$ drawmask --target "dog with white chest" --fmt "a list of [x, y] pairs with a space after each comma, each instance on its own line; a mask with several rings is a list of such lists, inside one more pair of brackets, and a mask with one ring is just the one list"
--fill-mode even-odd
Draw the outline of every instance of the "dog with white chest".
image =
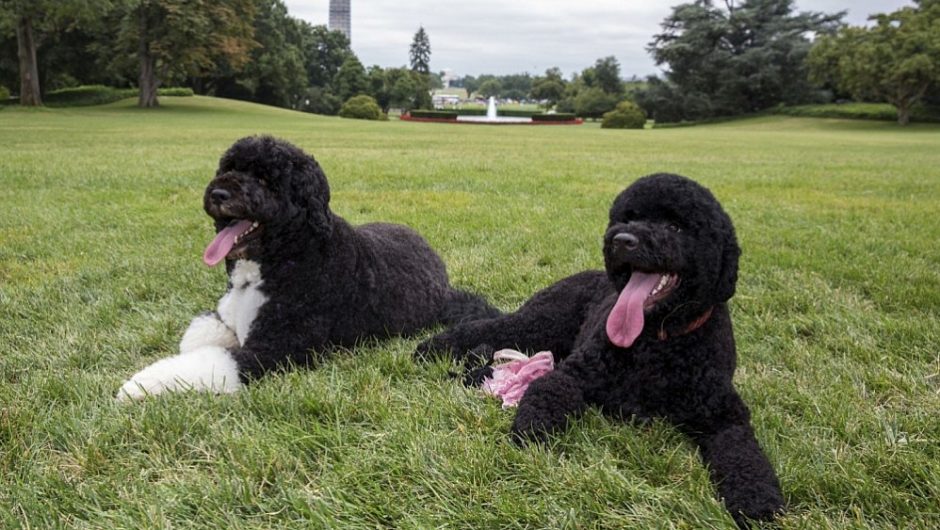
[[214, 311], [196, 316], [181, 340], [179, 354], [157, 361], [134, 375], [119, 390], [118, 399], [137, 399], [164, 392], [188, 389], [232, 393], [250, 381], [273, 370], [312, 364], [335, 346], [353, 347], [364, 338], [414, 333], [429, 326], [495, 316], [500, 313], [480, 297], [451, 287], [444, 263], [421, 236], [406, 226], [375, 222], [354, 228], [329, 208], [330, 192], [326, 177], [316, 160], [288, 142], [267, 136], [242, 138], [223, 155], [216, 175], [204, 193], [204, 210], [214, 221], [217, 233], [202, 256], [209, 267], [224, 262], [229, 278], [227, 291]]

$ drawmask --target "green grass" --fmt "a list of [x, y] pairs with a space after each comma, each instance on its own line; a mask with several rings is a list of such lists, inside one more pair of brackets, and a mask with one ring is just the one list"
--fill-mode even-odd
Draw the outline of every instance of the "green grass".
[[509, 311], [537, 290], [575, 271], [601, 267], [600, 242], [610, 201], [632, 179], [657, 170], [686, 174], [711, 188], [733, 217], [744, 252], [733, 310], [740, 357], [736, 382], [752, 410], [756, 434], [779, 473], [790, 510], [783, 528], [934, 528], [940, 525], [940, 221], [940, 126], [770, 116], [698, 127], [628, 131], [581, 127], [477, 127], [325, 118], [238, 102], [195, 97], [166, 99], [158, 110], [139, 110], [131, 100], [100, 107], [0, 111], [0, 527], [460, 528], [707, 528], [731, 526], [691, 445], [666, 424], [636, 427], [609, 421], [593, 411], [546, 447], [514, 448], [505, 437], [513, 413], [448, 379], [447, 364], [415, 365], [409, 355], [419, 338], [374, 343], [339, 354], [318, 369], [268, 377], [235, 396], [177, 394], [123, 406], [112, 399], [121, 382], [148, 363], [172, 353], [192, 315], [213, 307], [226, 286], [223, 270], [204, 268], [199, 258], [213, 231], [200, 206], [202, 191], [224, 149], [242, 135], [272, 132], [314, 153], [330, 177], [334, 210], [354, 223], [383, 220], [407, 223], [420, 231], [445, 258], [454, 283], [483, 293]]

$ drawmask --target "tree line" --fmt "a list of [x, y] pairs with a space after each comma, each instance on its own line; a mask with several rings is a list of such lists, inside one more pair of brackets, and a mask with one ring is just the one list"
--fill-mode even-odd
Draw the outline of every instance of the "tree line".
[[0, 86], [14, 87], [21, 105], [41, 105], [44, 92], [66, 87], [97, 84], [139, 88], [139, 106], [150, 107], [159, 105], [157, 89], [162, 86], [191, 86], [196, 93], [245, 100], [323, 114], [337, 114], [343, 102], [358, 94], [370, 94], [386, 111], [391, 106], [408, 109], [430, 106], [431, 77], [427, 72], [430, 49], [423, 28], [424, 42], [419, 43], [419, 63], [410, 67], [385, 68], [375, 65], [366, 69], [352, 51], [347, 37], [342, 33], [292, 17], [281, 0], [37, 0], [0, 0]]
[[[362, 93], [373, 97], [383, 110], [431, 107], [430, 90], [441, 86], [440, 75], [430, 72], [431, 41], [423, 28], [419, 28], [409, 50], [409, 67], [362, 66], [343, 34], [291, 17], [280, 0], [0, 0], [0, 86], [18, 87], [20, 104], [41, 104], [44, 91], [87, 83], [140, 88], [140, 106], [158, 105], [156, 89], [163, 85], [190, 86], [196, 93], [241, 99], [324, 114], [336, 114], [345, 100]], [[914, 5], [886, 14], [873, 15], [869, 27], [853, 27], [843, 24], [844, 13], [796, 12], [794, 0], [696, 0], [673, 7], [647, 48], [663, 74], [624, 82], [615, 56], [607, 56], [566, 78], [558, 68], [550, 68], [541, 75], [522, 74], [465, 76], [452, 84], [478, 96], [536, 100], [551, 109], [596, 118], [628, 99], [637, 103], [650, 117], [663, 122], [691, 121], [756, 112], [776, 106], [849, 99], [887, 102], [897, 107], [899, 123], [908, 123], [913, 107], [921, 102], [940, 104], [940, 0], [914, 0]]]

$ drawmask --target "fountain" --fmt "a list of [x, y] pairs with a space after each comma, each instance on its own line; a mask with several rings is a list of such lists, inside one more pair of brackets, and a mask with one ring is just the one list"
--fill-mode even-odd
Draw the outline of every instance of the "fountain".
[[[400, 116], [401, 120], [409, 121], [428, 122], [455, 124], [459, 123], [463, 124], [516, 125], [579, 125], [583, 123], [582, 119], [576, 118], [571, 114], [564, 115], [544, 114], [533, 111], [531, 117], [520, 117], [498, 116], [496, 98], [491, 96], [488, 101], [485, 115], [461, 115], [459, 109], [443, 110], [415, 110], [411, 112], [406, 112]], [[518, 112], [522, 114], [531, 114], [527, 112]]]
[[495, 97], [490, 96], [488, 100], [486, 116], [457, 116], [457, 121], [462, 122], [499, 124], [522, 123], [531, 123], [532, 119], [528, 117], [510, 117], [498, 116]]
[[497, 113], [495, 97], [491, 95], [488, 100], [488, 104], [487, 109], [486, 116], [488, 120], [497, 120]]

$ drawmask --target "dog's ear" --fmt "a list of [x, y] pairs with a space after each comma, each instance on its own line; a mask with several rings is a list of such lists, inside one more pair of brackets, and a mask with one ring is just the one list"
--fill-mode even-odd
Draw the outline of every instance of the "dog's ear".
[[738, 264], [741, 251], [734, 235], [733, 228], [725, 242], [720, 259], [719, 272], [715, 288], [716, 303], [726, 302], [734, 295], [736, 286], [738, 270]]
[[306, 157], [305, 163], [294, 165], [294, 172], [290, 180], [290, 200], [303, 210], [304, 221], [312, 231], [316, 234], [316, 238], [322, 240], [328, 238], [333, 228], [333, 217], [329, 208], [330, 192], [326, 177], [319, 165], [312, 157]]

